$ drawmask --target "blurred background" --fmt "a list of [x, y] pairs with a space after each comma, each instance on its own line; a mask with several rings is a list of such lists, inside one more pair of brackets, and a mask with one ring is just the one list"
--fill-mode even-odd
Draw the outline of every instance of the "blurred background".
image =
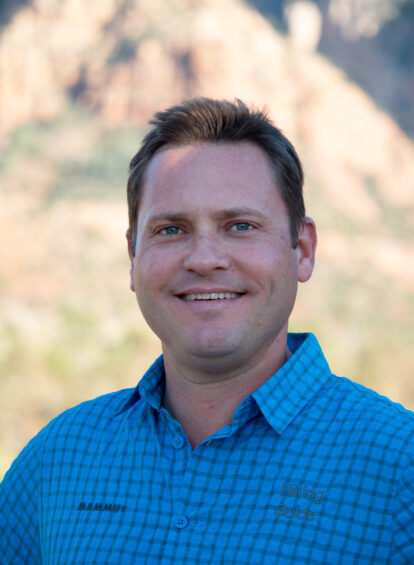
[[316, 332], [334, 372], [347, 376], [414, 410], [413, 354], [414, 276], [413, 216], [414, 204], [414, 1], [406, 0], [245, 1], [241, 0], [2, 0], [0, 8], [0, 478], [27, 440], [60, 411], [89, 398], [125, 387], [133, 387], [160, 348], [139, 314], [134, 295], [129, 291], [129, 269], [125, 238], [127, 219], [125, 188], [129, 161], [136, 151], [152, 114], [189, 96], [239, 97], [267, 110], [297, 148], [306, 172], [305, 196], [308, 214], [316, 220], [319, 230], [317, 266], [311, 282], [301, 287], [290, 330]]

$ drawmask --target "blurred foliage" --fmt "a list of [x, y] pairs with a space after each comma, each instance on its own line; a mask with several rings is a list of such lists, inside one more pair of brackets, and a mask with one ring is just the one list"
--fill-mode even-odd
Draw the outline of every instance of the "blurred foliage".
[[[133, 387], [161, 348], [146, 326], [128, 287], [129, 267], [124, 236], [127, 225], [125, 190], [129, 162], [145, 131], [121, 121], [134, 110], [141, 120], [159, 102], [152, 99], [162, 88], [165, 63], [170, 75], [164, 90], [173, 90], [182, 75], [176, 73], [176, 61], [192, 73], [207, 66], [207, 83], [214, 82], [208, 66], [210, 51], [221, 54], [220, 27], [214, 36], [217, 20], [206, 18], [206, 34], [193, 54], [184, 39], [189, 27], [174, 1], [157, 3], [155, 12], [141, 10], [146, 3], [125, 2], [108, 25], [118, 33], [96, 48], [98, 59], [89, 61], [89, 71], [77, 60], [72, 86], [66, 87], [61, 114], [14, 129], [0, 157], [0, 226], [3, 243], [0, 264], [0, 476], [29, 438], [58, 413], [86, 399], [124, 387]], [[414, 409], [412, 341], [413, 289], [404, 255], [412, 239], [412, 211], [408, 200], [393, 199], [379, 182], [382, 174], [360, 165], [367, 156], [379, 164], [391, 152], [409, 154], [406, 143], [388, 121], [376, 129], [383, 117], [367, 113], [372, 106], [360, 91], [355, 97], [345, 96], [349, 85], [338, 74], [309, 55], [291, 66], [279, 36], [274, 43], [254, 27], [247, 41], [248, 26], [244, 27], [240, 45], [231, 38], [229, 25], [230, 51], [235, 57], [258, 36], [260, 50], [252, 50], [254, 74], [239, 66], [237, 60], [229, 60], [221, 74], [233, 83], [238, 68], [242, 80], [237, 89], [250, 81], [268, 86], [267, 101], [274, 102], [276, 114], [284, 105], [280, 84], [286, 84], [286, 98], [297, 130], [298, 148], [305, 164], [307, 208], [318, 224], [321, 246], [311, 283], [301, 286], [291, 325], [293, 331], [313, 331], [318, 337], [334, 372], [355, 379]], [[378, 35], [402, 62], [407, 49], [397, 38], [402, 24], [399, 18], [385, 25]], [[108, 64], [113, 72], [142, 57], [141, 78], [130, 84], [125, 77], [95, 70]], [[260, 75], [257, 54], [264, 57], [273, 49], [275, 67]], [[276, 28], [283, 29], [283, 3], [261, 2], [273, 8]], [[374, 211], [371, 217], [358, 215], [357, 198], [365, 196]], [[183, 84], [187, 95], [204, 77], [187, 72]], [[397, 76], [359, 65], [363, 77]], [[347, 130], [348, 111], [371, 136], [358, 128]], [[355, 164], [340, 143], [364, 158]], [[406, 163], [397, 159], [387, 162], [386, 172]], [[138, 9], [135, 21], [123, 11], [133, 5]], [[316, 145], [325, 130], [330, 133], [322, 149]], [[351, 63], [362, 59], [349, 48], [347, 61]], [[386, 80], [388, 87], [400, 89], [399, 80]], [[327, 49], [326, 35], [321, 44], [335, 61], [337, 55]], [[339, 166], [337, 177], [322, 174]], [[147, 61], [139, 48], [141, 40], [146, 46]], [[317, 3], [327, 13], [328, 0]], [[370, 143], [383, 135], [384, 145]], [[363, 112], [351, 113], [360, 102]], [[147, 80], [149, 71], [157, 71], [148, 84]], [[328, 97], [324, 98], [326, 90], [336, 85]], [[363, 49], [365, 39], [353, 45]], [[342, 111], [345, 120], [334, 121]], [[408, 14], [408, 2], [400, 9]], [[205, 43], [210, 32], [214, 42]], [[312, 77], [310, 83], [305, 80], [306, 72]], [[342, 200], [348, 189], [352, 196]]]
[[[24, 298], [3, 283], [10, 301], [0, 303], [4, 321], [0, 328], [0, 428], [9, 432], [0, 436], [0, 475], [30, 436], [61, 411], [88, 398], [124, 387], [132, 387], [160, 350], [158, 342], [146, 327], [128, 287], [128, 262], [121, 228], [115, 241], [111, 231], [106, 231], [119, 207], [124, 210], [126, 223], [125, 184], [128, 161], [138, 145], [137, 132], [123, 128], [104, 131], [92, 116], [75, 114], [49, 125], [34, 125], [17, 130], [0, 165], [0, 171], [12, 184], [2, 183], [3, 193], [22, 190], [26, 198], [33, 187], [14, 185], [15, 171], [23, 167], [28, 157], [56, 168], [55, 180], [47, 190], [40, 191], [32, 217], [23, 216], [23, 229], [28, 231], [40, 221], [44, 225], [58, 214], [62, 202], [70, 213], [58, 240], [46, 230], [44, 234], [45, 255], [42, 260], [42, 285], [59, 270], [59, 260], [68, 265], [71, 277], [57, 297], [47, 294], [39, 300], [40, 287], [33, 286], [31, 295]], [[345, 258], [346, 272], [340, 271], [325, 261], [318, 262], [312, 282], [301, 287], [291, 326], [292, 331], [313, 331], [321, 341], [334, 370], [398, 399], [404, 398], [407, 406], [414, 406], [414, 389], [407, 377], [412, 362], [409, 358], [411, 335], [411, 318], [407, 313], [414, 311], [413, 293], [402, 289], [394, 279], [375, 276], [355, 249], [355, 258]], [[333, 209], [320, 197], [321, 189], [310, 177], [308, 185], [308, 206], [321, 226], [353, 236], [368, 234], [370, 229]], [[91, 215], [86, 224], [80, 223], [76, 206], [87, 202]], [[100, 217], [99, 206], [107, 200], [109, 207]], [[375, 193], [375, 185], [368, 179], [369, 189]], [[393, 228], [404, 228], [399, 220]]]

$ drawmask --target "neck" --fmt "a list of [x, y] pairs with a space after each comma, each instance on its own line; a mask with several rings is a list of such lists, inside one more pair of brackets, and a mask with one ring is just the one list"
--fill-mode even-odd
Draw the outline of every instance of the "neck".
[[256, 365], [234, 373], [219, 374], [196, 371], [191, 367], [179, 363], [164, 350], [164, 358], [166, 378], [166, 386], [163, 403], [166, 408], [175, 419], [180, 423], [190, 442], [193, 449], [208, 437], [232, 422], [235, 411], [243, 399], [260, 387], [272, 374], [278, 370], [291, 355], [285, 343], [283, 347], [271, 352]]

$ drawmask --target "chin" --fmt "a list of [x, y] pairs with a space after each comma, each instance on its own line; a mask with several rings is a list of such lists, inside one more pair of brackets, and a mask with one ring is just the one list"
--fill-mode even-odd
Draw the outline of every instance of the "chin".
[[233, 354], [238, 347], [233, 344], [229, 343], [225, 343], [222, 339], [215, 337], [215, 338], [207, 341], [189, 344], [187, 349], [188, 353], [195, 357], [208, 359], [221, 358], [225, 356]]

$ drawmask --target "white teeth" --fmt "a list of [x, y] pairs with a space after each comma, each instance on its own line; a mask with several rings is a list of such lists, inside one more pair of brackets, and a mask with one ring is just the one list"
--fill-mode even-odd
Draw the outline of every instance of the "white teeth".
[[240, 295], [238, 293], [226, 292], [213, 293], [197, 294], [191, 294], [183, 295], [182, 298], [189, 301], [196, 300], [208, 300], [227, 299], [231, 299], [236, 298]]

